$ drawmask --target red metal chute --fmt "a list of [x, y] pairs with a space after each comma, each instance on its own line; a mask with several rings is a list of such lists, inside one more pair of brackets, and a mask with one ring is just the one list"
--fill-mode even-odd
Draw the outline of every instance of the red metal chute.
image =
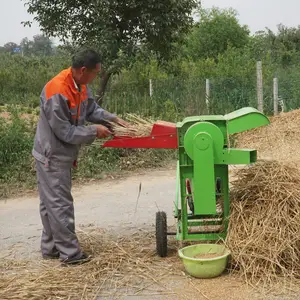
[[176, 124], [172, 123], [164, 122], [160, 122], [154, 124], [150, 135], [145, 137], [116, 136], [111, 140], [104, 143], [103, 147], [122, 148], [153, 148], [174, 149], [178, 149], [178, 144]]

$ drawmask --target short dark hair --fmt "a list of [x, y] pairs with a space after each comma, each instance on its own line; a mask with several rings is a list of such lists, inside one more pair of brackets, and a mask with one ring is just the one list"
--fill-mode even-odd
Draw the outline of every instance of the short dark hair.
[[96, 68], [96, 65], [103, 62], [102, 61], [100, 54], [95, 51], [91, 49], [86, 49], [84, 50], [78, 51], [77, 53], [73, 55], [72, 60], [72, 67], [75, 69], [85, 67], [88, 69], [92, 69]]

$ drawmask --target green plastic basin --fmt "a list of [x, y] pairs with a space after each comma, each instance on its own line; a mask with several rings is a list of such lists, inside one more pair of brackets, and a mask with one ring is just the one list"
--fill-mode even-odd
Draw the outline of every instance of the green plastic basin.
[[222, 274], [226, 268], [228, 256], [230, 255], [230, 251], [223, 245], [213, 244], [198, 244], [196, 245], [189, 246], [179, 250], [178, 253], [183, 262], [186, 271], [192, 276], [198, 278], [213, 278], [218, 276]]

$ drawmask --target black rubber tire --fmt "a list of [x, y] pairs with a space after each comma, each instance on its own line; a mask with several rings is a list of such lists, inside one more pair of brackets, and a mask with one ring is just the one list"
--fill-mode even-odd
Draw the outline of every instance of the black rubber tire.
[[156, 246], [157, 254], [161, 257], [166, 257], [167, 255], [167, 217], [165, 212], [161, 211], [156, 213]]

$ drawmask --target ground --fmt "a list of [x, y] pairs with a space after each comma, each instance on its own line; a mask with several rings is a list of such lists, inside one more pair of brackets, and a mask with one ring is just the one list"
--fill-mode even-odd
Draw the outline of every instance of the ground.
[[[175, 197], [175, 169], [144, 172], [122, 179], [112, 179], [73, 187], [73, 195], [75, 200], [76, 220], [77, 226], [92, 226], [120, 232], [125, 234], [134, 230], [143, 228], [150, 231], [154, 231], [155, 212], [159, 209], [167, 212], [169, 225], [175, 224], [172, 216], [173, 204]], [[12, 259], [40, 260], [39, 248], [40, 236], [42, 228], [38, 212], [39, 201], [37, 195], [33, 195], [0, 201], [0, 259]], [[201, 280], [191, 279], [185, 275], [183, 268], [180, 276], [174, 276], [170, 278], [166, 278], [155, 287], [151, 286], [151, 290], [137, 296], [126, 295], [123, 299], [210, 299], [235, 299], [271, 299], [278, 300], [297, 299], [299, 298], [278, 297], [260, 294], [245, 285], [241, 279], [227, 274], [213, 280]], [[170, 295], [161, 292], [162, 285], [169, 291], [175, 292]], [[140, 183], [141, 191], [139, 199], [138, 198]], [[108, 299], [110, 298], [98, 297], [98, 299]]]

